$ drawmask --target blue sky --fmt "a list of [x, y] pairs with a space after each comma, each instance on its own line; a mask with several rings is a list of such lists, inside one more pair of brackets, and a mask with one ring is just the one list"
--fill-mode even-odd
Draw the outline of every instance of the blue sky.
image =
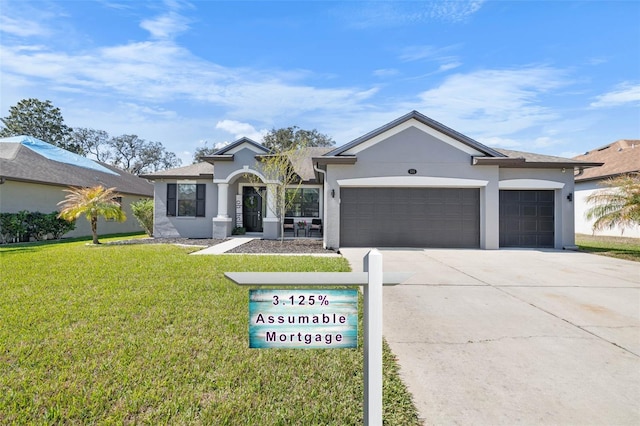
[[131, 133], [162, 144], [189, 165], [195, 149], [206, 143], [212, 146], [247, 136], [258, 141], [266, 130], [294, 125], [327, 133], [342, 145], [414, 109], [489, 146], [570, 157], [620, 139], [640, 139], [640, 2], [634, 1], [303, 1], [58, 1], [0, 0], [0, 117], [8, 116], [9, 108], [25, 97], [48, 100], [61, 109], [66, 125], [104, 130], [112, 136]]

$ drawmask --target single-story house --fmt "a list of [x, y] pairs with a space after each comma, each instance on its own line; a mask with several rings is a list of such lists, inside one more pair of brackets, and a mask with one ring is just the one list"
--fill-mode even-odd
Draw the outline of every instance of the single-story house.
[[[98, 162], [65, 150], [30, 136], [0, 137], [0, 213], [17, 213], [21, 211], [48, 213], [61, 210], [57, 204], [68, 194], [64, 190], [70, 187], [89, 187], [100, 184], [107, 188], [116, 187], [118, 193], [122, 196], [121, 205], [127, 217], [126, 222], [109, 221], [99, 218], [98, 229], [100, 234], [136, 232], [143, 231], [131, 210], [130, 204], [141, 199], [147, 199], [153, 197], [153, 186], [143, 179], [105, 163]], [[91, 231], [89, 222], [81, 217], [76, 222], [76, 228], [64, 237], [90, 236]]]
[[640, 140], [620, 140], [587, 152], [573, 158], [577, 161], [596, 162], [604, 163], [601, 167], [584, 170], [575, 177], [575, 225], [576, 233], [640, 238], [640, 226], [622, 229], [616, 226], [612, 228], [597, 231], [593, 231], [594, 220], [587, 220], [585, 216], [586, 211], [593, 205], [587, 203], [586, 198], [591, 194], [604, 188], [603, 183], [610, 179], [629, 173], [640, 174]]
[[[497, 249], [501, 247], [539, 247], [574, 248], [574, 171], [600, 164], [563, 158], [490, 148], [417, 112], [413, 111], [371, 132], [337, 148], [316, 148], [306, 152], [306, 160], [293, 164], [302, 181], [295, 198], [295, 202], [284, 217], [300, 221], [322, 220], [324, 246], [328, 248], [353, 247], [432, 247]], [[204, 163], [143, 176], [155, 184], [155, 235], [203, 238], [226, 238], [240, 225], [266, 239], [278, 239], [281, 220], [270, 206], [274, 182], [264, 177], [260, 159], [270, 153], [265, 147], [247, 138], [243, 138], [204, 158]], [[263, 184], [257, 186], [250, 177], [257, 177]]]

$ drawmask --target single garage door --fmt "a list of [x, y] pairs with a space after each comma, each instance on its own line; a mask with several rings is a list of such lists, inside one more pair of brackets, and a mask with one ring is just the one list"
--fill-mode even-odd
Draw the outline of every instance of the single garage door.
[[340, 246], [345, 247], [432, 247], [455, 248], [478, 248], [480, 239], [479, 202], [479, 188], [341, 188]]
[[500, 190], [499, 229], [500, 233], [499, 240], [500, 247], [518, 247], [545, 248], [554, 247], [554, 190]]

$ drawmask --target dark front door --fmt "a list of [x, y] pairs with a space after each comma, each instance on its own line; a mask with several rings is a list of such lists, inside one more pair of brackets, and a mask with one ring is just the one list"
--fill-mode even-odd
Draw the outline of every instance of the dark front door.
[[499, 247], [554, 248], [554, 190], [500, 190], [500, 198], [499, 217], [500, 223], [499, 228], [500, 232], [499, 241]]
[[247, 232], [263, 232], [263, 198], [264, 190], [263, 188], [257, 189], [253, 187], [244, 187], [243, 192], [243, 220], [244, 226]]

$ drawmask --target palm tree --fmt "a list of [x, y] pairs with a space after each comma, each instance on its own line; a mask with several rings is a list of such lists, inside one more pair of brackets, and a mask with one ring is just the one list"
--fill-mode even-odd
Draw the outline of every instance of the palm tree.
[[631, 227], [640, 225], [640, 174], [627, 174], [608, 180], [603, 184], [608, 188], [596, 192], [590, 195], [586, 199], [587, 203], [596, 204], [588, 210], [585, 215], [588, 220], [596, 219], [593, 225], [594, 231], [617, 226], [621, 228], [624, 233], [624, 227]]
[[114, 219], [121, 222], [127, 219], [119, 203], [115, 198], [119, 196], [115, 191], [116, 187], [106, 189], [100, 185], [97, 186], [85, 188], [76, 188], [72, 187], [63, 191], [70, 193], [63, 200], [57, 204], [63, 206], [58, 217], [72, 222], [83, 214], [90, 223], [93, 239], [93, 244], [100, 244], [98, 240], [97, 227], [98, 216], [102, 216], [106, 219]]

